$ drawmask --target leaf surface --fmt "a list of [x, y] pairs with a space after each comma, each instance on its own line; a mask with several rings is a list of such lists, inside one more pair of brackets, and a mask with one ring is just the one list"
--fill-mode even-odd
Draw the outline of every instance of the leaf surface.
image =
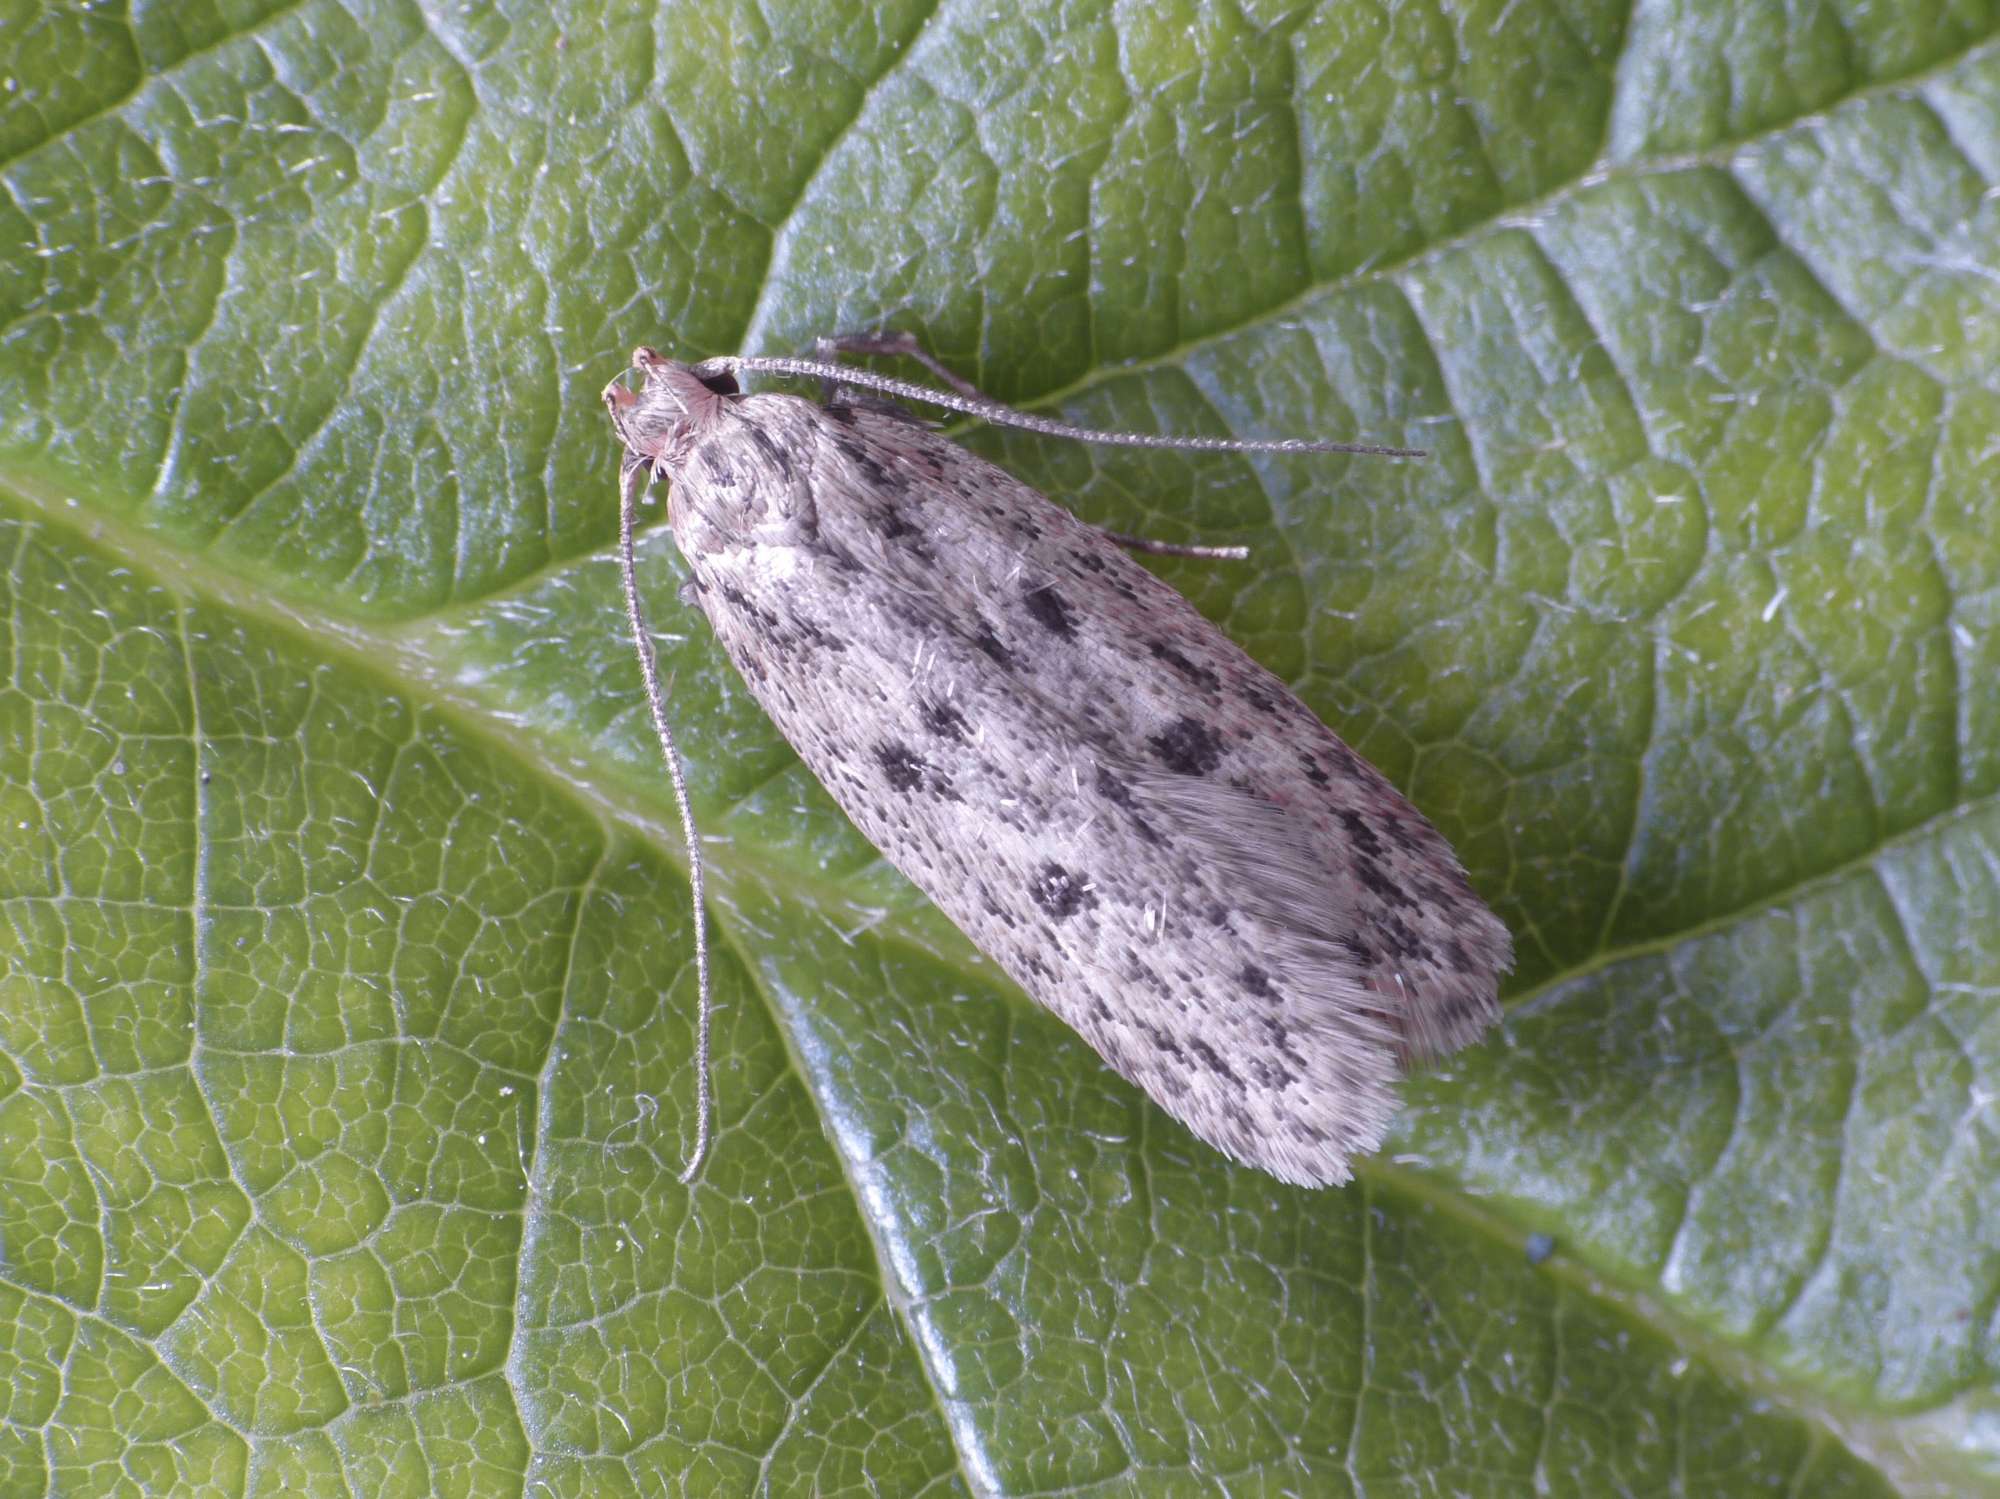
[[[413, 6], [363, 0], [92, 10], [14, 0], [0, 39], [0, 1492], [767, 1493], [1944, 1494], [1999, 1492], [2000, 1100], [2000, 541], [2000, 62], [1993, 7], [1142, 5]], [[615, 455], [596, 395], [638, 341], [690, 354], [803, 348], [818, 333], [894, 322], [995, 395], [1099, 426], [1416, 442], [1425, 464], [1116, 453], [976, 430], [965, 442], [1114, 528], [1251, 546], [1251, 562], [1160, 567], [1437, 820], [1518, 940], [1500, 1037], [1415, 1083], [1391, 1146], [1344, 1192], [1288, 1190], [1197, 1145], [1010, 986], [860, 842], [713, 651], [663, 527], [642, 560], [716, 882], [718, 1150], [691, 1192], [674, 1183], [693, 1126], [691, 918], [672, 805], [642, 711], [610, 561]]]

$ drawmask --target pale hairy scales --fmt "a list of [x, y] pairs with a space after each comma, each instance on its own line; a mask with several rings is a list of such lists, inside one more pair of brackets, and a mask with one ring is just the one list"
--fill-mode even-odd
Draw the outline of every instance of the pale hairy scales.
[[1201, 1138], [1290, 1182], [1345, 1181], [1350, 1157], [1380, 1144], [1403, 1066], [1471, 1041], [1497, 1016], [1496, 983], [1511, 954], [1506, 931], [1472, 892], [1447, 844], [1407, 802], [1264, 669], [1116, 544], [1013, 477], [897, 414], [777, 395], [715, 394], [689, 378], [669, 389], [650, 381], [624, 431], [671, 485], [669, 518], [715, 632], [759, 702], [864, 834], [1024, 988]]

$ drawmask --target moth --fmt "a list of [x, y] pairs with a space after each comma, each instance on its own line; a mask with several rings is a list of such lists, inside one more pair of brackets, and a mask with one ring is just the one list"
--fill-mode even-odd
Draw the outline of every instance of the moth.
[[[1286, 687], [1131, 554], [1130, 541], [1097, 529], [857, 384], [1057, 435], [1133, 445], [1412, 454], [1365, 445], [1159, 437], [1081, 430], [985, 401], [821, 361], [737, 356], [684, 364], [642, 347], [604, 396], [623, 453], [621, 527], [626, 596], [653, 716], [672, 770], [694, 873], [697, 934], [703, 926], [699, 852], [632, 568], [636, 502], [651, 480], [669, 481], [668, 523], [693, 577], [689, 589], [753, 696], [863, 834], [1025, 990], [1201, 1140], [1290, 1184], [1344, 1183], [1353, 1157], [1380, 1146], [1405, 1069], [1473, 1042], [1498, 1018], [1497, 983], [1512, 962], [1509, 932], [1475, 894], [1446, 840]], [[827, 400], [742, 391], [736, 376], [758, 370], [827, 380]], [[689, 1178], [708, 1140], [706, 998], [697, 1048], [701, 1128]], [[707, 993], [706, 943], [696, 942], [700, 984]]]

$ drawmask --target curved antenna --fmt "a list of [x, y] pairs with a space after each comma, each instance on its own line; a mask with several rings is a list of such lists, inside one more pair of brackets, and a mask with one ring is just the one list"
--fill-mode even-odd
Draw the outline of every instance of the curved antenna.
[[1298, 439], [1243, 439], [1116, 432], [1080, 427], [916, 383], [827, 361], [779, 356], [719, 356], [692, 366], [697, 376], [744, 372], [762, 372], [810, 377], [864, 388], [1046, 435], [1099, 444], [1130, 447], [1235, 452], [1340, 453], [1397, 458], [1424, 458], [1427, 451], [1385, 445]]
[[678, 1181], [690, 1185], [701, 1166], [710, 1147], [712, 1103], [711, 1070], [712, 1000], [707, 939], [702, 852], [690, 802], [683, 765], [668, 717], [655, 650], [644, 613], [636, 580], [635, 540], [637, 499], [650, 481], [650, 465], [642, 461], [627, 465], [621, 481], [620, 530], [620, 562], [626, 608], [652, 720], [669, 771], [689, 862], [698, 996], [696, 1054], [698, 1119], [696, 1141]]

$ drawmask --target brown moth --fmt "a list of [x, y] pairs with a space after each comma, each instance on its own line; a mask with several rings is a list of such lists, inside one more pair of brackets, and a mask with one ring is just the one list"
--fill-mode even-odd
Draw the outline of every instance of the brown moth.
[[[1511, 941], [1434, 827], [1277, 679], [1128, 553], [1126, 542], [1082, 522], [1021, 481], [875, 399], [740, 393], [738, 371], [812, 374], [1088, 441], [1226, 449], [1409, 453], [1357, 445], [1158, 438], [1089, 431], [823, 362], [749, 357], [684, 364], [638, 349], [639, 388], [615, 381], [604, 395], [622, 446], [626, 589], [656, 725], [673, 761], [671, 735], [630, 568], [635, 501], [651, 479], [669, 480], [668, 522], [692, 573], [691, 590], [754, 697], [860, 830], [1022, 987], [1202, 1140], [1289, 1183], [1346, 1182], [1352, 1158], [1381, 1144], [1403, 1069], [1470, 1043], [1498, 1018], [1497, 981], [1511, 964]], [[708, 1138], [706, 1003], [699, 1049], [701, 1122], [691, 1175]], [[697, 931], [701, 929], [698, 851], [674, 765], [696, 876]]]

